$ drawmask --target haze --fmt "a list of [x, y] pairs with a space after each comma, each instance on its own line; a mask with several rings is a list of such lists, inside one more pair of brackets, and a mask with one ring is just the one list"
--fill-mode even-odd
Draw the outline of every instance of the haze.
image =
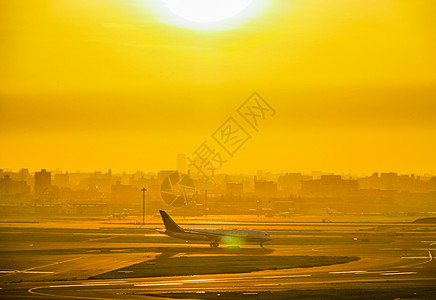
[[232, 29], [213, 31], [192, 30], [163, 23], [153, 9], [154, 1], [63, 1], [0, 1], [0, 36], [0, 123], [1, 129], [0, 166], [17, 170], [24, 167], [36, 171], [42, 168], [89, 171], [112, 169], [116, 171], [159, 170], [173, 168], [175, 153], [191, 154], [254, 91], [258, 92], [278, 111], [221, 171], [229, 173], [236, 172], [253, 173], [258, 169], [276, 172], [321, 170], [332, 172], [363, 172], [433, 173], [436, 168], [435, 149], [436, 76], [435, 1], [269, 1], [268, 8], [256, 17]]
[[211, 0], [0, 0], [0, 299], [78, 298], [87, 299], [384, 299], [434, 299], [436, 292], [436, 38], [436, 0]]

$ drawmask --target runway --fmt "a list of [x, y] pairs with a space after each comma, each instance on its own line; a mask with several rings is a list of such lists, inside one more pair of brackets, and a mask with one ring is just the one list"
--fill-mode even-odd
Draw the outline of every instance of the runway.
[[218, 293], [228, 291], [254, 291], [265, 290], [272, 291], [288, 289], [341, 288], [348, 288], [368, 286], [377, 287], [389, 284], [390, 287], [408, 285], [416, 286], [434, 284], [436, 277], [434, 273], [435, 264], [431, 262], [426, 268], [415, 266], [398, 266], [396, 270], [389, 269], [355, 270], [349, 270], [349, 266], [342, 268], [319, 268], [315, 270], [269, 271], [258, 274], [216, 275], [193, 276], [140, 279], [130, 279], [115, 281], [111, 280], [95, 281], [86, 281], [52, 285], [43, 285], [30, 288], [28, 292], [37, 296], [43, 296], [96, 299], [132, 299], [133, 295], [144, 299], [145, 295], [152, 293], [183, 292], [192, 292], [201, 293], [205, 291], [213, 291]]
[[[310, 236], [310, 232], [300, 232], [301, 243], [288, 244], [280, 242], [268, 245], [266, 250], [256, 245], [244, 245], [229, 252], [224, 245], [219, 249], [212, 249], [208, 245], [152, 242], [138, 243], [110, 243], [107, 239], [79, 244], [75, 243], [76, 248], [71, 248], [71, 243], [51, 243], [57, 251], [62, 250], [60, 255], [50, 256], [49, 262], [43, 263], [41, 256], [47, 250], [35, 251], [36, 255], [24, 254], [10, 255], [11, 264], [16, 264], [22, 258], [20, 265], [27, 265], [32, 261], [34, 265], [28, 268], [2, 269], [0, 275], [0, 297], [6, 299], [44, 299], [48, 298], [83, 299], [156, 299], [155, 294], [189, 292], [199, 295], [210, 292], [217, 294], [234, 291], [239, 291], [248, 295], [264, 291], [268, 291], [273, 294], [281, 291], [362, 289], [378, 288], [383, 289], [433, 287], [436, 282], [436, 263], [434, 258], [436, 237], [432, 226], [409, 227], [410, 234], [399, 233], [393, 236], [391, 232], [395, 227], [389, 226], [389, 234], [378, 227], [361, 224], [354, 227], [355, 231], [362, 229], [377, 233], [372, 240], [354, 242], [351, 237], [356, 236], [360, 238], [363, 234], [354, 234], [329, 226], [317, 234], [320, 244], [307, 244], [306, 236]], [[247, 255], [288, 256], [358, 256], [359, 260], [347, 263], [307, 268], [299, 268], [257, 271], [248, 273], [129, 278], [129, 273], [122, 275], [128, 278], [96, 279], [85, 279], [90, 277], [139, 262], [152, 260], [160, 251], [177, 258], [202, 256], [206, 260], [210, 257], [220, 255], [243, 256]], [[290, 233], [279, 229], [272, 236], [278, 239]], [[327, 239], [333, 239], [331, 243], [325, 243], [327, 235]], [[154, 237], [144, 236], [147, 241]], [[98, 254], [97, 249], [106, 249]]]

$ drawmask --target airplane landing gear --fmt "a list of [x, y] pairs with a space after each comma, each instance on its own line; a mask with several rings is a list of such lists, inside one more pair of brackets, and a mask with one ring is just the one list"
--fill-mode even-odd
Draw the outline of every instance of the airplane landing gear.
[[261, 243], [260, 242], [260, 247], [263, 248], [264, 248], [263, 244]]
[[210, 242], [210, 247], [217, 248], [219, 245], [219, 243], [215, 242], [211, 243]]

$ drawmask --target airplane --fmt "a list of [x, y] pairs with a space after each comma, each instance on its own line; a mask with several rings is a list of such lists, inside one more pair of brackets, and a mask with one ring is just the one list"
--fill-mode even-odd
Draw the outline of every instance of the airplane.
[[216, 229], [184, 228], [179, 227], [173, 219], [164, 211], [160, 209], [161, 216], [166, 229], [158, 229], [158, 232], [165, 234], [169, 236], [189, 241], [205, 241], [210, 242], [210, 247], [218, 247], [220, 242], [227, 244], [256, 243], [259, 243], [263, 249], [263, 243], [273, 240], [267, 233], [259, 230], [239, 229]]

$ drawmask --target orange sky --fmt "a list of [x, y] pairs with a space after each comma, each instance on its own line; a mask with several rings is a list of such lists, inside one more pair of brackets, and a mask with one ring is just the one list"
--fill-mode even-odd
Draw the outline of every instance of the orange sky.
[[161, 0], [111, 1], [57, 0], [49, 1], [0, 1], [0, 168], [60, 169], [67, 170], [155, 170], [176, 168], [176, 153], [190, 154], [218, 128], [252, 92], [258, 91], [278, 113], [263, 123], [258, 133], [250, 132], [253, 136], [222, 168], [222, 172], [254, 172], [258, 169], [282, 172], [321, 170], [335, 172], [353, 172], [394, 171], [405, 173], [428, 173], [436, 171], [436, 39], [436, 1], [420, 0], [330, 0], [268, 1], [264, 10], [243, 21], [234, 16], [232, 25], [216, 30], [178, 26], [174, 14], [162, 12]]

